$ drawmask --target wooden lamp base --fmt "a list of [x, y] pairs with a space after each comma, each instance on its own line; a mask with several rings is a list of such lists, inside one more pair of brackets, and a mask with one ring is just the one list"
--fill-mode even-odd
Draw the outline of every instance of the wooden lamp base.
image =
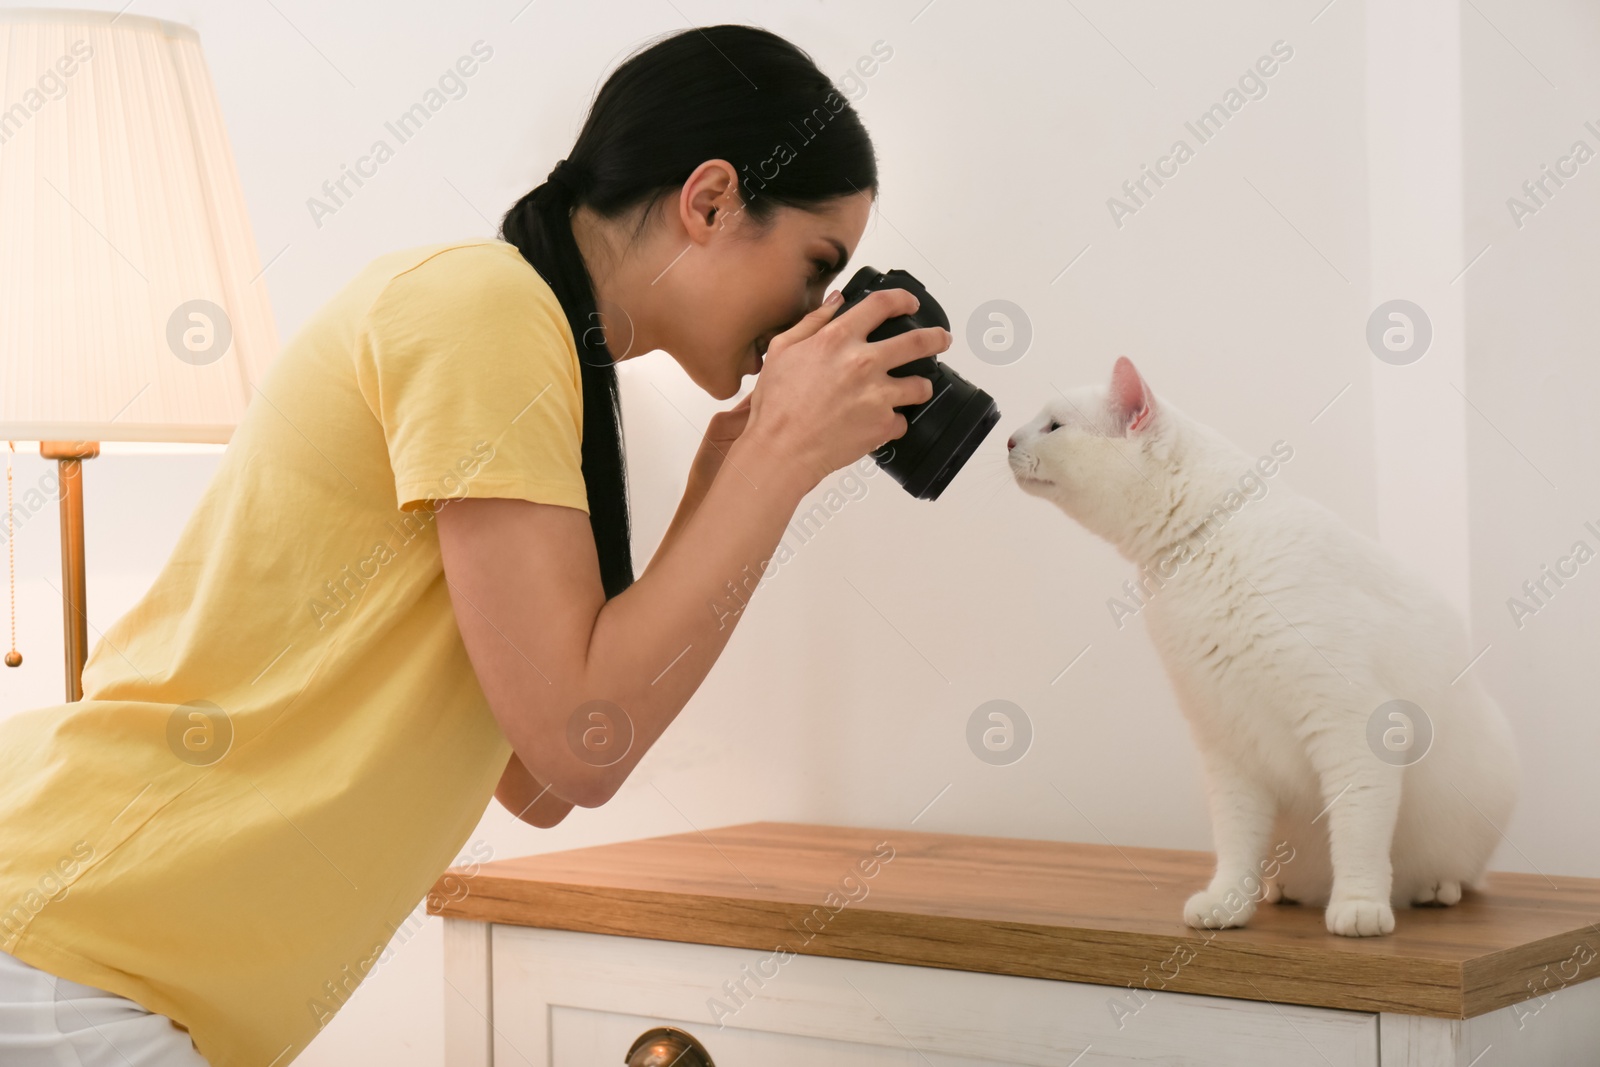
[[60, 487], [59, 491], [66, 684], [68, 701], [76, 701], [82, 698], [82, 673], [88, 651], [83, 499], [81, 461], [99, 456], [99, 442], [41, 441], [40, 457], [58, 460]]

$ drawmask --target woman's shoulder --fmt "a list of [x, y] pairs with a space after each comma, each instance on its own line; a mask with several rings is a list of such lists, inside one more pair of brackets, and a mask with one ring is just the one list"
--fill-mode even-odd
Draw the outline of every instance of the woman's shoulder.
[[422, 244], [392, 251], [373, 259], [373, 264], [385, 264], [398, 274], [438, 261], [463, 269], [500, 270], [512, 265], [532, 270], [515, 245], [496, 237], [472, 237], [451, 241]]
[[562, 307], [550, 286], [514, 245], [497, 238], [473, 238], [403, 248], [374, 258], [364, 271], [364, 289], [370, 296], [368, 323], [381, 322], [397, 317], [405, 321], [441, 318], [454, 322], [488, 315], [504, 325], [508, 319], [526, 323], [536, 322], [565, 334], [570, 333]]
[[573, 379], [578, 377], [576, 346], [569, 320], [552, 289], [513, 244], [494, 238], [477, 238], [408, 247], [371, 260], [360, 285], [362, 314], [358, 331], [374, 343], [412, 338], [450, 338], [454, 347], [483, 348], [496, 339], [542, 337], [552, 340], [552, 352], [565, 352]]
[[487, 285], [520, 288], [554, 301], [554, 295], [549, 286], [515, 246], [499, 238], [481, 237], [413, 246], [380, 255], [369, 262], [364, 272], [389, 281], [397, 280], [447, 288], [474, 288]]

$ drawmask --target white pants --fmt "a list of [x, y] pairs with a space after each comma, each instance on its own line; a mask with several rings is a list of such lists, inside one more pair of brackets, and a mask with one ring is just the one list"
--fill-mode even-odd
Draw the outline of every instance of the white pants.
[[151, 1012], [130, 999], [52, 975], [0, 951], [0, 1063], [7, 1067], [209, 1067], [186, 1033], [165, 1016]]

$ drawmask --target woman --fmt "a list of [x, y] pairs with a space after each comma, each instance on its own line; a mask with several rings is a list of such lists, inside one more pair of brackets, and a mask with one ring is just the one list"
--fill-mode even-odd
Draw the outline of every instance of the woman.
[[[171, 556], [148, 593], [95, 644], [84, 671], [82, 702], [22, 712], [0, 725], [0, 1054], [5, 1064], [54, 1063], [57, 1047], [73, 1047], [83, 1063], [281, 1067], [298, 1055], [349, 997], [479, 821], [490, 795], [537, 827], [605, 802], [691, 697], [721, 652], [797, 504], [822, 478], [907, 430], [895, 408], [929, 400], [931, 383], [888, 368], [947, 348], [949, 333], [928, 327], [868, 345], [866, 333], [917, 304], [904, 290], [877, 291], [835, 323], [838, 294], [821, 299], [859, 242], [878, 183], [871, 144], [854, 111], [802, 51], [761, 29], [730, 25], [682, 31], [627, 59], [605, 83], [568, 158], [505, 215], [502, 237], [409, 249], [377, 258], [308, 322], [274, 362]], [[615, 361], [661, 348], [706, 392], [725, 400], [767, 363], [750, 397], [712, 420], [670, 529], [637, 582], [631, 564]]]

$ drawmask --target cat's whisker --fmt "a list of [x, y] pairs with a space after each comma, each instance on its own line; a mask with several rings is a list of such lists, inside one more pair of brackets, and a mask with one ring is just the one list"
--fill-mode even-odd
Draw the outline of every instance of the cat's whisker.
[[985, 484], [983, 480], [987, 479], [987, 491], [983, 493], [979, 501], [980, 507], [989, 504], [1007, 483], [1014, 484], [1015, 480], [1008, 463], [1004, 466], [986, 471], [979, 470], [980, 484]]
[[999, 495], [1000, 491], [1004, 488], [1004, 482], [995, 481], [987, 486], [981, 496], [980, 503], [987, 504]]
[[1015, 480], [1011, 469], [1008, 450], [1003, 451], [987, 448], [973, 453], [965, 466], [972, 471], [969, 480], [975, 481], [978, 487], [978, 506], [985, 506], [994, 499], [1005, 485]]

